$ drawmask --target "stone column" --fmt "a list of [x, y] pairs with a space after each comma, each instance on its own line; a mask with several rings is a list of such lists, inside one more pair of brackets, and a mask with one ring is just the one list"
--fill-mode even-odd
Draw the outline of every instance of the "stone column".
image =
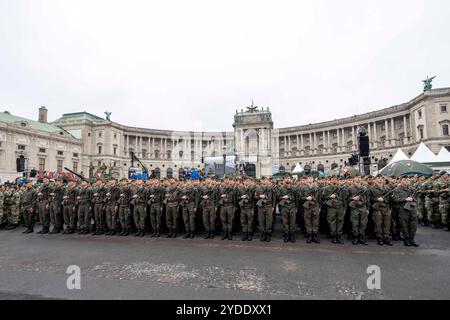
[[386, 136], [385, 145], [386, 147], [389, 146], [389, 139], [390, 141], [389, 136], [388, 123], [388, 119], [385, 119], [385, 138]]
[[404, 145], [408, 144], [408, 137], [407, 122], [407, 118], [405, 114], [403, 117], [403, 122], [404, 136], [403, 143]]
[[327, 153], [331, 153], [332, 146], [330, 136], [330, 130], [327, 130]]
[[371, 124], [370, 121], [367, 125], [367, 132], [369, 140], [369, 146], [373, 145], [372, 144], [371, 129]]
[[396, 144], [395, 126], [394, 118], [391, 118], [391, 146], [395, 146]]
[[356, 127], [354, 126], [352, 126], [352, 149], [353, 151], [356, 150], [356, 146], [357, 142], [356, 141]]
[[374, 142], [373, 143], [374, 148], [377, 148], [378, 146], [378, 142], [377, 129], [377, 125], [375, 120], [373, 127], [373, 138]]
[[303, 134], [301, 134], [300, 137], [301, 148], [300, 149], [300, 155], [303, 156], [304, 154], [304, 149], [305, 151], [304, 145], [304, 141]]

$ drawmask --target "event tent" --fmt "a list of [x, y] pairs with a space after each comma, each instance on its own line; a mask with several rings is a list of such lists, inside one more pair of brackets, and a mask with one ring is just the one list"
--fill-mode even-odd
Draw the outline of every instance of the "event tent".
[[444, 147], [442, 147], [437, 156], [437, 162], [445, 163], [449, 163], [450, 161], [450, 152]]
[[410, 159], [411, 160], [416, 161], [422, 163], [433, 163], [437, 162], [437, 157], [422, 141], [413, 155]]
[[400, 149], [398, 149], [394, 156], [390, 161], [388, 164], [388, 165], [392, 165], [391, 164], [401, 160], [409, 160], [408, 156]]

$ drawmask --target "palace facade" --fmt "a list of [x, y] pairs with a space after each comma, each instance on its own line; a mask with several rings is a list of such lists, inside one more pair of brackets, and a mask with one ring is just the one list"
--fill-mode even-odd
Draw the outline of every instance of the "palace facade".
[[[67, 113], [52, 123], [47, 123], [47, 110], [44, 106], [39, 109], [38, 122], [14, 116], [7, 112], [0, 113], [0, 173], [3, 181], [17, 176], [15, 159], [26, 150], [28, 158], [28, 169], [59, 171], [67, 167], [86, 176], [93, 175], [98, 167], [105, 165], [117, 177], [126, 177], [131, 164], [131, 152], [135, 154], [149, 171], [155, 171], [159, 177], [178, 177], [179, 172], [185, 167], [203, 168], [206, 157], [236, 156], [237, 164], [254, 164], [257, 177], [270, 176], [275, 168], [289, 172], [298, 163], [327, 171], [333, 166], [343, 166], [349, 157], [357, 151], [358, 127], [364, 127], [370, 139], [370, 155], [374, 164], [381, 158], [390, 159], [400, 146], [410, 156], [422, 140], [435, 154], [443, 147], [450, 147], [449, 124], [450, 88], [428, 90], [408, 102], [376, 111], [325, 122], [284, 128], [274, 128], [269, 108], [250, 107], [236, 112], [234, 116], [233, 131], [221, 132], [190, 132], [131, 127], [86, 112]], [[134, 166], [138, 167], [142, 165], [135, 162]]]

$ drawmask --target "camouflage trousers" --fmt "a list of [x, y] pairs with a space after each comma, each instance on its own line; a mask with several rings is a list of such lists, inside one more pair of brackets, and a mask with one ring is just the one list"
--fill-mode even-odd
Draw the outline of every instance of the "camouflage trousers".
[[38, 205], [39, 218], [42, 225], [44, 229], [48, 229], [50, 224], [49, 210], [47, 207], [48, 203], [46, 202], [39, 202]]
[[144, 204], [135, 204], [133, 210], [133, 216], [135, 224], [137, 229], [144, 230], [145, 228], [146, 211], [145, 206]]
[[34, 228], [35, 222], [35, 212], [33, 207], [31, 206], [27, 206], [23, 208], [24, 214], [24, 218], [25, 224], [27, 228]]
[[5, 212], [7, 222], [11, 225], [17, 225], [19, 222], [20, 210], [18, 206], [7, 206]]
[[381, 238], [386, 241], [390, 240], [391, 217], [391, 211], [390, 209], [386, 207], [387, 208], [374, 209], [373, 212], [372, 219], [374, 223], [375, 229], [375, 233], [377, 238]]
[[89, 204], [80, 204], [78, 208], [78, 228], [82, 230], [89, 229], [90, 229], [91, 225], [92, 216], [91, 213], [91, 209]]
[[130, 228], [130, 210], [128, 205], [120, 205], [118, 209], [118, 215], [120, 224], [122, 229], [126, 229]]
[[105, 217], [103, 209], [103, 204], [101, 203], [94, 203], [93, 206], [94, 216], [94, 220], [96, 228], [97, 229], [104, 229], [105, 227]]
[[76, 227], [76, 222], [77, 214], [74, 209], [74, 205], [73, 204], [63, 205], [63, 215], [64, 223], [66, 227], [66, 229], [75, 229]]
[[280, 210], [282, 220], [283, 230], [284, 233], [294, 233], [296, 230], [296, 219], [297, 209], [296, 207], [288, 206], [283, 206]]
[[211, 232], [215, 231], [216, 211], [215, 207], [213, 206], [202, 207], [202, 215], [204, 227], [206, 232]]
[[62, 227], [62, 221], [61, 212], [61, 208], [59, 203], [51, 203], [49, 208], [50, 212], [50, 221], [52, 225], [58, 228]]
[[425, 207], [425, 198], [420, 196], [418, 197], [417, 198], [417, 204], [416, 208], [418, 217], [419, 220], [423, 220], [427, 218]]
[[6, 221], [6, 217], [4, 215], [4, 208], [2, 207], [0, 207], [0, 224], [3, 224], [4, 222], [4, 218]]
[[425, 199], [425, 208], [427, 215], [427, 220], [430, 222], [436, 222], [440, 221], [439, 206], [439, 202], [437, 197], [432, 197], [426, 196]]
[[106, 224], [109, 230], [114, 230], [116, 229], [117, 217], [116, 209], [114, 204], [107, 204], [106, 207], [105, 212]]
[[233, 206], [225, 205], [227, 206], [222, 206], [220, 209], [220, 217], [222, 224], [222, 230], [226, 232], [232, 232], [234, 214], [234, 210]]
[[182, 208], [182, 214], [183, 220], [185, 227], [186, 232], [191, 232], [192, 234], [195, 230], [195, 223], [196, 213], [194, 210], [194, 205], [193, 203], [191, 204], [183, 205]]
[[331, 236], [342, 235], [344, 222], [345, 212], [344, 208], [340, 207], [327, 207], [327, 220], [330, 230], [330, 234]]
[[178, 217], [178, 209], [177, 205], [167, 205], [166, 208], [166, 220], [167, 228], [170, 230], [176, 230], [178, 226], [177, 227]]
[[158, 204], [152, 204], [150, 208], [150, 222], [154, 233], [155, 232], [159, 232], [161, 227], [162, 213], [162, 205]]
[[240, 216], [240, 220], [243, 234], [244, 233], [251, 233], [253, 232], [254, 218], [254, 212], [253, 207], [241, 207]]
[[350, 214], [350, 218], [352, 226], [352, 234], [354, 237], [361, 236], [365, 236], [365, 233], [368, 221], [368, 211], [365, 207], [361, 207], [359, 208], [351, 209]]
[[449, 207], [450, 209], [449, 199], [445, 199], [445, 200], [439, 202], [439, 206], [440, 220], [442, 224], [447, 225], [449, 221], [448, 218], [449, 214], [448, 216]]
[[270, 234], [272, 233], [273, 219], [273, 210], [271, 206], [264, 206], [262, 207], [258, 207], [258, 219], [259, 225], [261, 232], [265, 233]]
[[401, 226], [401, 229], [404, 237], [408, 237], [409, 239], [414, 238], [417, 228], [417, 213], [415, 209], [410, 210], [412, 211], [407, 210], [402, 207], [400, 207], [399, 212], [399, 218]]
[[315, 206], [315, 207], [304, 208], [304, 213], [303, 213], [305, 224], [306, 233], [309, 234], [314, 233], [318, 233], [319, 229], [320, 213], [319, 207]]

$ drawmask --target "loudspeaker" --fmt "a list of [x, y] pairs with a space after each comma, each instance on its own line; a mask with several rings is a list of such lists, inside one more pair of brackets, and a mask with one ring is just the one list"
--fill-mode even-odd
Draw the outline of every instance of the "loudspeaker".
[[257, 165], [248, 163], [244, 165], [244, 171], [245, 175], [251, 177], [256, 178], [256, 166]]
[[30, 176], [31, 178], [35, 178], [37, 174], [37, 170], [33, 169], [30, 171]]
[[365, 157], [369, 156], [370, 149], [369, 142], [369, 137], [367, 136], [359, 136], [358, 139], [358, 144], [359, 156], [361, 157]]
[[24, 156], [20, 156], [20, 157], [16, 159], [16, 166], [17, 172], [24, 172], [25, 170], [25, 160]]

